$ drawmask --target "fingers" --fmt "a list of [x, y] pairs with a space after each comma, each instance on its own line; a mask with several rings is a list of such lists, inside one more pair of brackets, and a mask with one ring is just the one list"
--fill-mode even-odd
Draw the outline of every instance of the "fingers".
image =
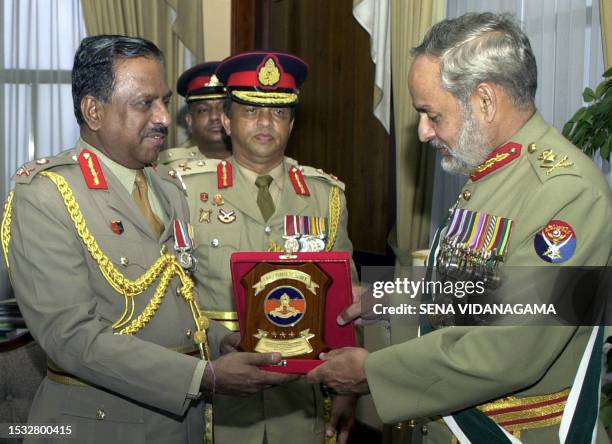
[[226, 335], [223, 338], [220, 345], [220, 350], [222, 354], [226, 354], [237, 351], [237, 349], [240, 343], [240, 335], [237, 331]]
[[306, 374], [305, 378], [307, 382], [313, 384], [317, 384], [322, 383], [324, 379], [323, 376], [323, 369], [326, 365], [327, 364], [322, 364], [317, 367]]
[[280, 353], [240, 353], [241, 356], [244, 363], [248, 365], [259, 366], [273, 365], [278, 363], [281, 361], [282, 357]]
[[338, 316], [337, 321], [338, 325], [345, 325], [361, 316], [361, 301], [357, 301], [348, 307]]

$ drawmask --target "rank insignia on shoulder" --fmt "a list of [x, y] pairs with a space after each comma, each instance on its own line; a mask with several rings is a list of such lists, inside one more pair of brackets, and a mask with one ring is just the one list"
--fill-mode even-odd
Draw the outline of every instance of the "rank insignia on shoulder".
[[476, 181], [484, 177], [502, 167], [520, 156], [522, 149], [522, 145], [514, 142], [510, 142], [505, 145], [494, 150], [485, 161], [474, 170], [470, 176], [471, 181]]
[[573, 166], [573, 162], [570, 162], [567, 155], [563, 156], [561, 159], [557, 160], [558, 156], [553, 150], [549, 149], [542, 152], [538, 157], [541, 162], [540, 168], [545, 169], [547, 176], [552, 174], [556, 170], [560, 168], [567, 168]]
[[310, 193], [305, 181], [302, 171], [297, 167], [294, 166], [289, 169], [289, 177], [294, 189], [297, 194], [305, 196], [310, 196]]
[[575, 251], [577, 243], [576, 233], [570, 224], [561, 220], [550, 220], [548, 224], [537, 233], [534, 239], [534, 247], [537, 255], [543, 260], [550, 263], [562, 263], [570, 259], [573, 255]]
[[89, 189], [108, 189], [108, 187], [104, 175], [97, 156], [92, 152], [84, 148], [78, 156], [78, 161], [87, 185]]

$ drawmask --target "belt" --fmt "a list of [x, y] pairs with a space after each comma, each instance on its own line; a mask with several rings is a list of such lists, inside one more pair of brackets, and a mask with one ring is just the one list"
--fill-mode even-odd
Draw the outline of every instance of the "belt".
[[239, 331], [238, 314], [234, 311], [206, 311], [206, 310], [201, 313], [206, 316], [210, 319], [214, 320], [223, 325], [230, 330], [235, 332]]
[[[47, 375], [48, 379], [57, 383], [84, 387], [91, 387], [91, 384], [63, 370], [48, 358], [47, 363]], [[171, 349], [182, 354], [193, 355], [199, 355], [199, 349], [195, 346], [182, 347], [173, 348]]]
[[[519, 439], [522, 430], [541, 428], [561, 423], [563, 413], [570, 390], [569, 388], [562, 391], [551, 394], [526, 397], [509, 396], [478, 406], [477, 408], [504, 429]], [[458, 442], [454, 437], [452, 443]]]

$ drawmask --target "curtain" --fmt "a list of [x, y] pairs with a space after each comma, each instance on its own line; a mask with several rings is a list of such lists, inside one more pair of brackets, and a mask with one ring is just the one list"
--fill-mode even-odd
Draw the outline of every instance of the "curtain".
[[604, 61], [606, 69], [612, 67], [612, 3], [608, 0], [600, 0], [600, 7], [601, 27], [603, 43], [604, 57]]
[[371, 58], [375, 65], [375, 72], [373, 106], [374, 114], [388, 132], [390, 131], [391, 106], [391, 87], [390, 32], [390, 5], [389, 0], [354, 0], [353, 15], [358, 22], [371, 36]]
[[396, 176], [397, 198], [396, 202], [397, 212], [396, 226], [390, 236], [389, 242], [396, 256], [396, 263], [403, 265], [411, 265], [411, 251], [428, 247], [432, 182], [435, 158], [434, 150], [420, 143], [417, 136], [418, 116], [413, 107], [407, 85], [408, 73], [412, 62], [411, 49], [419, 44], [427, 30], [435, 23], [444, 18], [444, 0], [429, 1], [419, 0], [391, 0], [391, 56], [395, 138], [396, 148]]
[[[499, 0], [447, 0], [447, 18], [453, 18], [468, 12], [481, 12], [488, 11], [496, 13], [508, 12], [517, 16], [530, 40], [538, 66], [538, 90], [536, 96], [536, 106], [547, 121], [560, 130], [564, 124], [582, 105], [582, 92], [587, 85], [593, 88], [601, 82], [604, 69], [602, 45], [602, 31], [605, 38], [612, 40], [612, 32], [609, 28], [612, 24], [612, 2], [608, 0], [601, 0], [603, 8], [600, 22], [600, 0], [544, 0], [536, 2]], [[437, 161], [433, 199], [431, 236], [435, 230], [434, 224], [443, 218], [449, 206], [453, 204], [466, 178], [450, 175], [443, 172]], [[603, 162], [597, 156], [593, 159], [601, 168], [612, 187], [612, 177], [609, 162]]]
[[[197, 60], [204, 60], [203, 17], [203, 4], [199, 0], [82, 0], [85, 19], [89, 35], [108, 34], [120, 34], [148, 39], [155, 43], [164, 53], [166, 62], [166, 74], [169, 87], [174, 91], [177, 78], [190, 63], [186, 59], [186, 48], [193, 53]], [[178, 146], [178, 125], [172, 124], [169, 129], [168, 146]], [[178, 110], [182, 104], [181, 99], [174, 96], [169, 108], [175, 124], [178, 118]]]
[[[74, 117], [71, 92], [71, 71], [74, 53], [80, 41], [86, 34], [79, 0], [3, 0], [0, 4], [2, 43], [2, 54], [0, 60], [0, 136], [2, 143], [0, 174], [0, 196], [3, 202], [12, 186], [10, 179], [19, 166], [36, 158], [52, 156], [72, 146], [80, 133]], [[10, 295], [9, 284], [2, 259], [0, 263], [0, 300]]]

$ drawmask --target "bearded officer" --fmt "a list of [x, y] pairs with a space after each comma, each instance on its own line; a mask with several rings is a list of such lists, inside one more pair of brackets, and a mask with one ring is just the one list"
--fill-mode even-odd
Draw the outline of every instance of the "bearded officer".
[[231, 156], [229, 141], [222, 126], [221, 117], [225, 95], [225, 89], [214, 74], [219, 62], [207, 62], [195, 66], [182, 73], [176, 83], [177, 92], [184, 97], [187, 105], [187, 112], [185, 119], [190, 137], [183, 146], [164, 150], [159, 155], [158, 162], [179, 170], [188, 160], [221, 159]]
[[[210, 403], [203, 399], [213, 393], [250, 393], [294, 378], [258, 370], [256, 365], [280, 361], [280, 354], [232, 353], [212, 361], [221, 335], [228, 332], [202, 315], [190, 276], [194, 266], [188, 209], [181, 184], [173, 170], [152, 165], [164, 143], [170, 118], [167, 108], [171, 93], [164, 79], [163, 54], [152, 42], [137, 38], [105, 35], [84, 38], [76, 54], [72, 74], [74, 109], [81, 135], [76, 147], [50, 159], [40, 159], [23, 165], [15, 175], [16, 188], [8, 200], [2, 226], [3, 248], [16, 297], [30, 331], [49, 358], [47, 375], [34, 398], [28, 422], [63, 424], [73, 427], [70, 435], [78, 442], [106, 443], [110, 442], [201, 443], [205, 434], [204, 411], [211, 420]], [[63, 441], [61, 434], [46, 437]], [[211, 442], [211, 433], [206, 433], [206, 442]]]
[[[545, 122], [534, 106], [537, 78], [535, 58], [526, 35], [509, 17], [486, 14], [470, 14], [434, 25], [414, 52], [415, 56], [408, 80], [414, 106], [419, 114], [419, 139], [431, 143], [443, 155], [442, 166], [448, 172], [470, 176], [443, 229], [436, 237], [429, 259], [440, 275], [453, 279], [472, 279], [474, 270], [493, 279], [502, 278], [520, 266], [533, 278], [548, 266], [605, 266], [611, 263], [612, 249], [612, 198], [608, 185], [592, 161]], [[325, 363], [306, 376], [312, 382], [322, 382], [343, 393], [372, 393], [378, 413], [385, 422], [409, 428], [409, 420], [421, 418], [425, 425], [414, 430], [424, 442], [450, 443], [452, 436], [460, 442], [538, 443], [551, 442], [593, 442], [596, 428], [601, 345], [601, 327], [461, 326], [446, 328], [423, 318], [420, 337], [371, 353], [357, 347], [328, 352]], [[354, 317], [359, 311], [359, 303], [345, 313], [345, 320]], [[600, 426], [596, 442], [607, 442], [604, 430]], [[520, 281], [512, 281], [509, 286], [519, 288]]]
[[[198, 240], [195, 252], [199, 265], [194, 275], [199, 293], [206, 301], [204, 306], [206, 314], [234, 330], [238, 328], [230, 272], [230, 254], [239, 251], [283, 251], [285, 235], [300, 235], [300, 251], [319, 251], [340, 250], [352, 253], [352, 246], [347, 234], [347, 214], [343, 183], [321, 170], [302, 165], [283, 155], [293, 126], [298, 97], [298, 89], [307, 77], [307, 66], [304, 61], [290, 54], [274, 52], [252, 52], [237, 55], [224, 60], [217, 69], [216, 76], [227, 88], [228, 94], [222, 119], [225, 130], [232, 140], [233, 156], [225, 160], [193, 159], [177, 170], [185, 181], [195, 234]], [[251, 397], [238, 399], [221, 396], [215, 398], [215, 434], [224, 442], [258, 443], [283, 443], [291, 436], [292, 443], [314, 443], [323, 441], [322, 396], [319, 388], [298, 381], [281, 389], [273, 388]], [[335, 401], [334, 418], [342, 417], [346, 426], [352, 421], [353, 399], [340, 397]], [[288, 220], [303, 221], [300, 232], [287, 233]], [[342, 430], [341, 440], [346, 439], [347, 427]], [[335, 434], [335, 424], [329, 432]]]

